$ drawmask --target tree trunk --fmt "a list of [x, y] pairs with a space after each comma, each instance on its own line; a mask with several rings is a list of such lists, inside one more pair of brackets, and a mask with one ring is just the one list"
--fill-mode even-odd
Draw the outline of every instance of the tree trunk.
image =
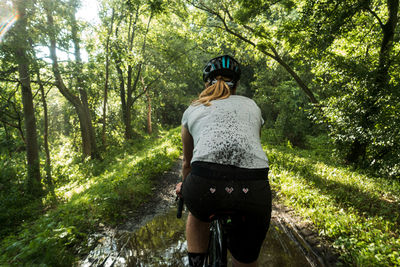
[[89, 156], [91, 155], [91, 147], [90, 136], [88, 126], [88, 122], [89, 118], [88, 117], [85, 109], [83, 105], [79, 105], [74, 107], [78, 115], [80, 126], [81, 136], [82, 140], [82, 144], [83, 154]]
[[143, 86], [143, 90], [145, 93], [147, 101], [147, 133], [150, 134], [152, 133], [152, 122], [151, 111], [152, 110], [151, 103], [151, 99], [150, 95], [148, 91], [148, 88], [145, 84], [143, 77], [142, 76], [141, 81]]
[[[121, 46], [117, 43], [114, 48], [116, 51], [115, 56], [114, 54], [115, 66], [117, 71], [119, 84], [119, 90], [121, 102], [122, 120], [124, 124], [125, 128], [124, 135], [126, 140], [128, 140], [132, 138], [133, 134], [132, 135], [132, 130], [130, 126], [130, 116], [127, 111], [127, 102], [126, 98], [125, 81], [124, 74], [122, 68], [123, 64], [121, 56], [119, 52], [121, 50], [122, 50]], [[118, 24], [115, 31], [115, 39], [119, 39], [118, 32]]]
[[81, 89], [79, 90], [81, 99], [83, 114], [81, 114], [80, 118], [82, 119], [83, 117], [83, 122], [85, 125], [84, 129], [86, 129], [87, 133], [89, 139], [88, 139], [90, 146], [90, 152], [91, 158], [95, 159], [96, 158], [100, 158], [100, 156], [97, 149], [96, 138], [94, 130], [92, 123], [91, 112], [89, 108], [87, 93], [85, 90]]
[[[44, 131], [43, 138], [44, 146], [46, 157], [45, 169], [46, 175], [46, 183], [48, 187], [54, 195], [54, 190], [51, 172], [51, 160], [49, 147], [48, 136], [48, 127], [49, 129], [48, 122], [48, 110], [45, 91], [44, 89], [44, 85], [41, 79], [39, 66], [35, 63], [33, 67], [34, 67], [34, 72], [36, 73], [37, 81], [41, 95], [41, 100], [43, 108], [44, 122]], [[29, 38], [30, 45], [33, 55], [34, 58], [36, 58], [36, 53], [35, 55], [34, 49], [33, 42], [31, 38]]]
[[147, 112], [147, 130], [148, 134], [151, 134], [152, 132], [152, 119], [151, 114], [152, 110], [151, 103], [151, 98], [149, 94], [146, 89], [146, 95], [148, 107]]
[[125, 86], [125, 82], [123, 72], [120, 66], [121, 64], [122, 66], [122, 60], [120, 59], [118, 55], [117, 55], [115, 59], [116, 67], [117, 70], [120, 87], [120, 91], [121, 107], [123, 120], [125, 128], [125, 139], [128, 140], [132, 138], [132, 131], [130, 123], [130, 114], [127, 109], [126, 97]]
[[[133, 69], [132, 65], [128, 65], [127, 76], [127, 83], [126, 81], [127, 86], [126, 91], [121, 92], [121, 98], [123, 111], [123, 115], [125, 127], [125, 138], [128, 140], [133, 138], [132, 119], [132, 107], [135, 101], [133, 98], [132, 94], [136, 87], [137, 81], [141, 71], [141, 63], [139, 65], [135, 82], [132, 85], [132, 79]], [[132, 32], [128, 30], [128, 37], [129, 43], [128, 47], [130, 52], [132, 49], [134, 40], [137, 27], [136, 26], [138, 21], [139, 15], [139, 5], [136, 9], [135, 18], [132, 27]], [[130, 26], [132, 23], [132, 15], [130, 18]], [[121, 74], [119, 79], [123, 79], [123, 75]]]
[[[54, 22], [50, 6], [51, 2], [45, 2], [45, 7], [49, 29], [48, 31], [50, 42], [50, 57], [52, 60], [52, 67], [55, 78], [55, 84], [60, 92], [74, 107], [77, 113], [79, 119], [82, 142], [82, 151], [84, 156], [90, 156], [93, 158], [97, 158], [98, 156], [94, 132], [91, 119], [90, 112], [88, 105], [86, 92], [82, 88], [78, 88], [81, 99], [67, 88], [60, 73], [56, 51], [56, 38]], [[82, 68], [81, 63], [79, 47], [79, 42], [75, 42], [75, 53], [77, 64], [77, 68], [75, 71], [77, 78], [77, 87], [83, 84], [81, 73]], [[76, 30], [76, 24], [72, 28]], [[77, 41], [77, 37], [72, 40]], [[72, 35], [74, 35], [73, 31]]]
[[356, 140], [351, 144], [350, 151], [346, 156], [346, 162], [351, 163], [356, 163], [361, 161], [365, 159], [366, 150], [367, 146], [367, 143], [363, 142], [358, 141], [360, 140]]
[[391, 64], [390, 59], [390, 55], [392, 51], [393, 45], [393, 41], [398, 21], [399, 0], [387, 0], [388, 10], [388, 15], [389, 17], [386, 23], [382, 25], [383, 37], [381, 43], [380, 51], [379, 56], [379, 63], [377, 71], [378, 77], [377, 75], [377, 80], [378, 86], [382, 90], [388, 88], [389, 80], [390, 80], [388, 72]]
[[[120, 94], [122, 111], [123, 119], [125, 127], [125, 139], [129, 140], [133, 138], [132, 119], [132, 107], [135, 102], [144, 92], [137, 95], [133, 97], [133, 94], [136, 90], [138, 81], [140, 77], [142, 69], [142, 63], [137, 64], [135, 80], [133, 81], [133, 65], [128, 65], [127, 75], [126, 80], [126, 91], [125, 88], [125, 80], [122, 68], [122, 59], [118, 54], [115, 60], [118, 77], [120, 85]], [[136, 26], [139, 16], [139, 6], [137, 6], [135, 17], [132, 28], [132, 31], [128, 31], [128, 47], [130, 53], [133, 46], [133, 42], [135, 35], [137, 27]], [[149, 29], [150, 22], [152, 18], [152, 15], [150, 15], [146, 30], [143, 44], [141, 53], [144, 53], [146, 41], [146, 37]], [[129, 25], [133, 24], [132, 23], [132, 17], [130, 17]], [[118, 32], [116, 31], [115, 35], [118, 39]], [[118, 51], [122, 47], [117, 47], [116, 47]]]
[[125, 124], [126, 122], [126, 133], [127, 131], [126, 137], [130, 139], [134, 138], [133, 137], [132, 124], [131, 125], [132, 115], [132, 107], [133, 103], [132, 92], [132, 76], [133, 68], [130, 64], [128, 67], [127, 74], [127, 78], [126, 103], [125, 109], [126, 119]]
[[104, 94], [103, 103], [103, 117], [102, 124], [103, 122], [102, 129], [102, 144], [105, 150], [106, 146], [106, 116], [107, 110], [108, 92], [109, 72], [109, 56], [110, 50], [109, 45], [113, 27], [115, 9], [114, 11], [114, 7], [112, 10], [111, 24], [109, 29], [108, 32], [106, 43], [106, 55], [105, 76]]
[[46, 157], [45, 172], [46, 170], [46, 181], [47, 185], [51, 188], [53, 187], [53, 184], [51, 172], [51, 160], [49, 147], [48, 140], [48, 114], [46, 98], [43, 85], [40, 78], [39, 70], [37, 70], [37, 77], [41, 94], [41, 98], [43, 107], [44, 117], [44, 145]]
[[[83, 66], [81, 58], [80, 47], [80, 40], [78, 36], [78, 27], [75, 16], [76, 7], [71, 14], [71, 32], [72, 40], [74, 44], [74, 52], [76, 63], [75, 67], [76, 83], [77, 88], [78, 88], [82, 107], [78, 109], [80, 113], [82, 109], [84, 113], [79, 116], [82, 120], [81, 125], [83, 125], [82, 130], [88, 131], [84, 133], [90, 146], [86, 144], [89, 148], [91, 158], [99, 158], [98, 150], [97, 149], [96, 138], [92, 122], [91, 113], [89, 107], [87, 93], [85, 89], [86, 85], [84, 84], [83, 73]], [[71, 6], [76, 6], [76, 0], [71, 0]]]
[[[7, 128], [7, 124], [3, 122], [2, 124], [5, 132], [6, 143], [9, 144], [11, 141], [10, 135]], [[8, 145], [7, 149], [9, 158], [10, 157], [11, 159], [12, 155], [12, 151], [9, 147]]]
[[15, 27], [16, 35], [15, 52], [21, 86], [21, 90], [24, 116], [25, 120], [26, 142], [27, 164], [27, 191], [32, 195], [38, 197], [43, 196], [43, 190], [41, 182], [38, 147], [37, 139], [36, 120], [34, 110], [32, 93], [31, 88], [29, 65], [30, 60], [27, 54], [27, 50], [29, 46], [26, 38], [28, 34], [26, 29], [27, 25], [26, 11], [25, 9], [26, 1], [14, 0], [13, 3], [15, 7], [17, 7], [20, 18]]

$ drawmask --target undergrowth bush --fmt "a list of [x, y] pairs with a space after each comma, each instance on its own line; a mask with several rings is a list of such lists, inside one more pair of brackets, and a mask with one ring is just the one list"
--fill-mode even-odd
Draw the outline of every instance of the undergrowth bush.
[[0, 243], [0, 265], [10, 265], [71, 266], [78, 256], [88, 251], [87, 235], [99, 228], [99, 224], [115, 225], [128, 216], [128, 211], [132, 211], [150, 196], [152, 185], [157, 176], [170, 168], [180, 154], [180, 141], [179, 129], [174, 129], [163, 133], [158, 137], [148, 138], [129, 145], [109, 152], [109, 156], [104, 154], [104, 161], [77, 161], [72, 156], [67, 144], [55, 158], [65, 164], [60, 164], [55, 168], [54, 175], [57, 176], [55, 193], [62, 202], [36, 219], [22, 224], [17, 231], [5, 237]]
[[20, 154], [17, 154], [13, 157], [2, 157], [0, 160], [0, 238], [15, 230], [18, 225], [28, 218], [35, 217], [40, 213], [41, 207], [41, 201], [33, 198], [25, 193], [26, 189], [25, 180], [25, 171], [26, 167], [24, 164], [24, 155]]

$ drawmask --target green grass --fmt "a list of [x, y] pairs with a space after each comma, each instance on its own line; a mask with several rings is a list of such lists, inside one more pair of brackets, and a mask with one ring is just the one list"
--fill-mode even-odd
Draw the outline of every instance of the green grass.
[[55, 193], [61, 201], [56, 206], [34, 219], [23, 223], [14, 234], [10, 234], [0, 241], [0, 265], [29, 266], [71, 266], [77, 259], [81, 255], [88, 251], [87, 236], [98, 229], [100, 224], [115, 225], [127, 218], [128, 211], [134, 210], [142, 203], [149, 199], [153, 182], [158, 175], [169, 169], [181, 153], [179, 129], [161, 133], [161, 138], [151, 138], [140, 140], [109, 152], [102, 161], [87, 160], [82, 162], [72, 159], [68, 145], [65, 145], [59, 155], [55, 155], [55, 159], [66, 164], [55, 164], [54, 174], [56, 183]]
[[340, 252], [341, 258], [346, 265], [361, 266], [400, 266], [400, 181], [381, 177], [375, 177], [341, 164], [339, 160], [331, 157], [332, 148], [324, 138], [314, 139], [308, 141], [313, 147], [303, 150], [268, 143], [264, 139], [263, 146], [270, 160], [271, 169], [270, 182], [273, 189], [277, 192], [279, 200], [292, 207], [304, 218], [313, 222], [317, 228], [320, 235], [329, 238]]

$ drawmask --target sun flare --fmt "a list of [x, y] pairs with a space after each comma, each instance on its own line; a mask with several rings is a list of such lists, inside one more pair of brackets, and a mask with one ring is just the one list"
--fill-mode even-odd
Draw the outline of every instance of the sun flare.
[[2, 9], [0, 12], [0, 41], [1, 43], [3, 39], [6, 34], [15, 23], [18, 19], [19, 17], [18, 13], [9, 6], [2, 6], [1, 9]]

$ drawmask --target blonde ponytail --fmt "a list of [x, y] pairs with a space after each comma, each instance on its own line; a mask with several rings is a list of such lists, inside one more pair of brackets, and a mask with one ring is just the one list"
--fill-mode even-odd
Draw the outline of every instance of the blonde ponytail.
[[222, 76], [217, 76], [216, 78], [217, 82], [213, 84], [208, 83], [206, 84], [206, 88], [201, 92], [198, 98], [192, 102], [193, 103], [191, 104], [198, 105], [202, 104], [206, 106], [210, 106], [211, 105], [210, 101], [228, 98], [232, 93], [230, 88], [227, 84]]

